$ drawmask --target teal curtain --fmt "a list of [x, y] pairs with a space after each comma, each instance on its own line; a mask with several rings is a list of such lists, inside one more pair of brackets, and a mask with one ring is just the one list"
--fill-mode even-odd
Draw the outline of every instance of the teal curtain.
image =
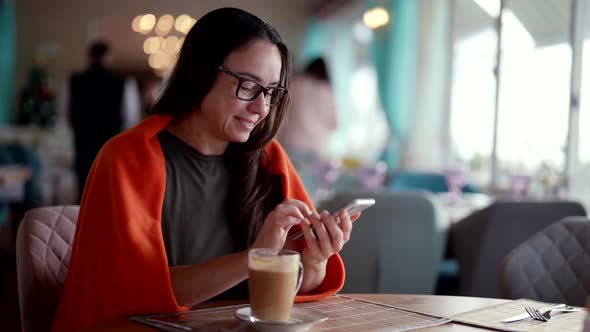
[[399, 166], [407, 141], [416, 102], [416, 93], [418, 66], [420, 0], [391, 0], [387, 1], [369, 1], [369, 7], [382, 6], [387, 10], [390, 16], [389, 24], [374, 31], [374, 37], [371, 48], [372, 57], [377, 72], [379, 96], [390, 127], [390, 137], [382, 159], [387, 162], [388, 166], [395, 168]]
[[14, 81], [15, 53], [15, 15], [14, 6], [11, 0], [0, 0], [0, 124], [6, 124], [9, 122], [12, 108], [12, 97]]
[[309, 20], [306, 25], [301, 53], [301, 55], [298, 60], [300, 60], [301, 64], [303, 65], [315, 58], [321, 56], [325, 56], [325, 45], [327, 41], [327, 32], [326, 23], [314, 17]]

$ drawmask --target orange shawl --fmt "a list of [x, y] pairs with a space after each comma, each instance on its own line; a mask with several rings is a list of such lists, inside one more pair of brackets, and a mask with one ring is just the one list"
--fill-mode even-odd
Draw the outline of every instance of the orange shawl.
[[[72, 331], [97, 323], [112, 320], [117, 317], [183, 311], [189, 308], [178, 305], [172, 290], [166, 254], [161, 231], [161, 211], [163, 203], [166, 177], [164, 157], [156, 135], [170, 123], [171, 116], [156, 115], [150, 117], [137, 126], [115, 137], [105, 144], [96, 158], [87, 180], [79, 214], [68, 271], [60, 303], [52, 327], [52, 331]], [[274, 141], [265, 148], [272, 160], [272, 173], [281, 177], [283, 196], [302, 200], [312, 208], [312, 204], [287, 156], [278, 143]], [[334, 255], [328, 261], [326, 278], [314, 294], [297, 296], [296, 302], [317, 300], [335, 293], [341, 289], [344, 281], [344, 267], [339, 255]]]

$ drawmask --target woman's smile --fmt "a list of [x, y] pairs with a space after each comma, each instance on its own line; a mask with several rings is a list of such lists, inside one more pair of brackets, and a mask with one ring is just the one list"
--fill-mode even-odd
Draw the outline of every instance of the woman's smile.
[[257, 125], [258, 121], [259, 120], [254, 120], [244, 118], [237, 116], [234, 117], [245, 127], [251, 130]]

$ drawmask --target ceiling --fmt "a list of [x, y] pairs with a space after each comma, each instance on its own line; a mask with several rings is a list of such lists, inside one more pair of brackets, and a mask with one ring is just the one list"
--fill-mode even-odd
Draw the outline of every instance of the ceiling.
[[[188, 10], [192, 8], [205, 6], [214, 8], [233, 5], [243, 7], [251, 7], [256, 5], [256, 0], [229, 1], [225, 0], [167, 0], [163, 1], [159, 0], [102, 0], [98, 1], [84, 0], [14, 0], [16, 10], [36, 11], [37, 12], [59, 11], [70, 8], [72, 9], [81, 8], [97, 12], [110, 12], [113, 14], [130, 9], [144, 8], [145, 9], [166, 8], [179, 11]], [[290, 2], [285, 6], [289, 8], [294, 5], [309, 10], [315, 10], [337, 0], [299, 0]], [[287, 3], [287, 0], [278, 0], [277, 3], [283, 2]]]
[[[327, 4], [336, 0], [299, 0], [295, 1], [281, 0], [101, 0], [14, 0], [17, 25], [18, 52], [26, 59], [32, 58], [40, 49], [52, 51], [52, 68], [56, 68], [56, 76], [65, 77], [66, 73], [85, 66], [85, 48], [87, 43], [98, 38], [106, 40], [110, 43], [117, 67], [138, 70], [148, 70], [146, 56], [142, 51], [143, 41], [148, 37], [131, 31], [131, 22], [134, 17], [140, 14], [152, 13], [157, 16], [168, 14], [174, 15], [187, 14], [197, 18], [214, 9], [222, 7], [238, 7], [258, 15], [276, 27], [292, 50], [297, 50], [301, 42], [304, 27], [307, 17], [317, 12]], [[21, 65], [23, 72], [28, 66], [28, 62]]]
[[569, 38], [571, 4], [573, 0], [511, 0], [507, 2], [507, 8], [511, 10], [532, 36], [537, 46], [544, 46], [553, 44], [566, 42]]
[[[534, 40], [537, 47], [540, 47], [569, 41], [569, 37], [571, 6], [573, 0], [505, 0], [506, 9], [511, 10], [531, 35]], [[456, 9], [454, 14], [455, 24], [455, 30], [458, 38], [464, 37], [481, 30], [495, 25], [494, 20], [472, 0], [455, 0]], [[586, 37], [590, 37], [590, 24], [586, 24], [584, 31]], [[590, 10], [586, 11], [590, 14]]]

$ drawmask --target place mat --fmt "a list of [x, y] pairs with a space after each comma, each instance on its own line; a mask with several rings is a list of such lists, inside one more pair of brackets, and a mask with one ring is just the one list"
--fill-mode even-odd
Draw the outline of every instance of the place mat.
[[[296, 304], [295, 307], [311, 309], [321, 312], [328, 317], [327, 321], [312, 326], [308, 331], [369, 331], [379, 332], [384, 331], [399, 332], [440, 325], [450, 322], [449, 318], [441, 318], [407, 310], [390, 305], [339, 295], [335, 295], [320, 301]], [[234, 317], [235, 310], [248, 305], [238, 305], [207, 309], [196, 310], [179, 313], [133, 317], [129, 319], [167, 331], [220, 331], [224, 332], [247, 331], [248, 324], [242, 322]]]
[[313, 309], [322, 312], [328, 317], [327, 321], [314, 326], [310, 331], [383, 331], [400, 332], [441, 325], [452, 321], [447, 318], [440, 318], [386, 304], [364, 300], [347, 296], [339, 295], [338, 294], [318, 302], [311, 302], [298, 304], [299, 307]]
[[564, 332], [581, 332], [587, 312], [585, 311], [555, 314], [549, 322], [544, 322], [530, 319], [509, 323], [502, 322], [504, 319], [521, 314], [526, 313], [524, 306], [531, 306], [538, 309], [539, 308], [550, 306], [552, 304], [525, 299], [521, 299], [512, 301], [475, 310], [466, 312], [449, 317], [455, 322], [471, 325], [489, 328], [501, 331], [505, 331], [518, 332], [523, 331]]

